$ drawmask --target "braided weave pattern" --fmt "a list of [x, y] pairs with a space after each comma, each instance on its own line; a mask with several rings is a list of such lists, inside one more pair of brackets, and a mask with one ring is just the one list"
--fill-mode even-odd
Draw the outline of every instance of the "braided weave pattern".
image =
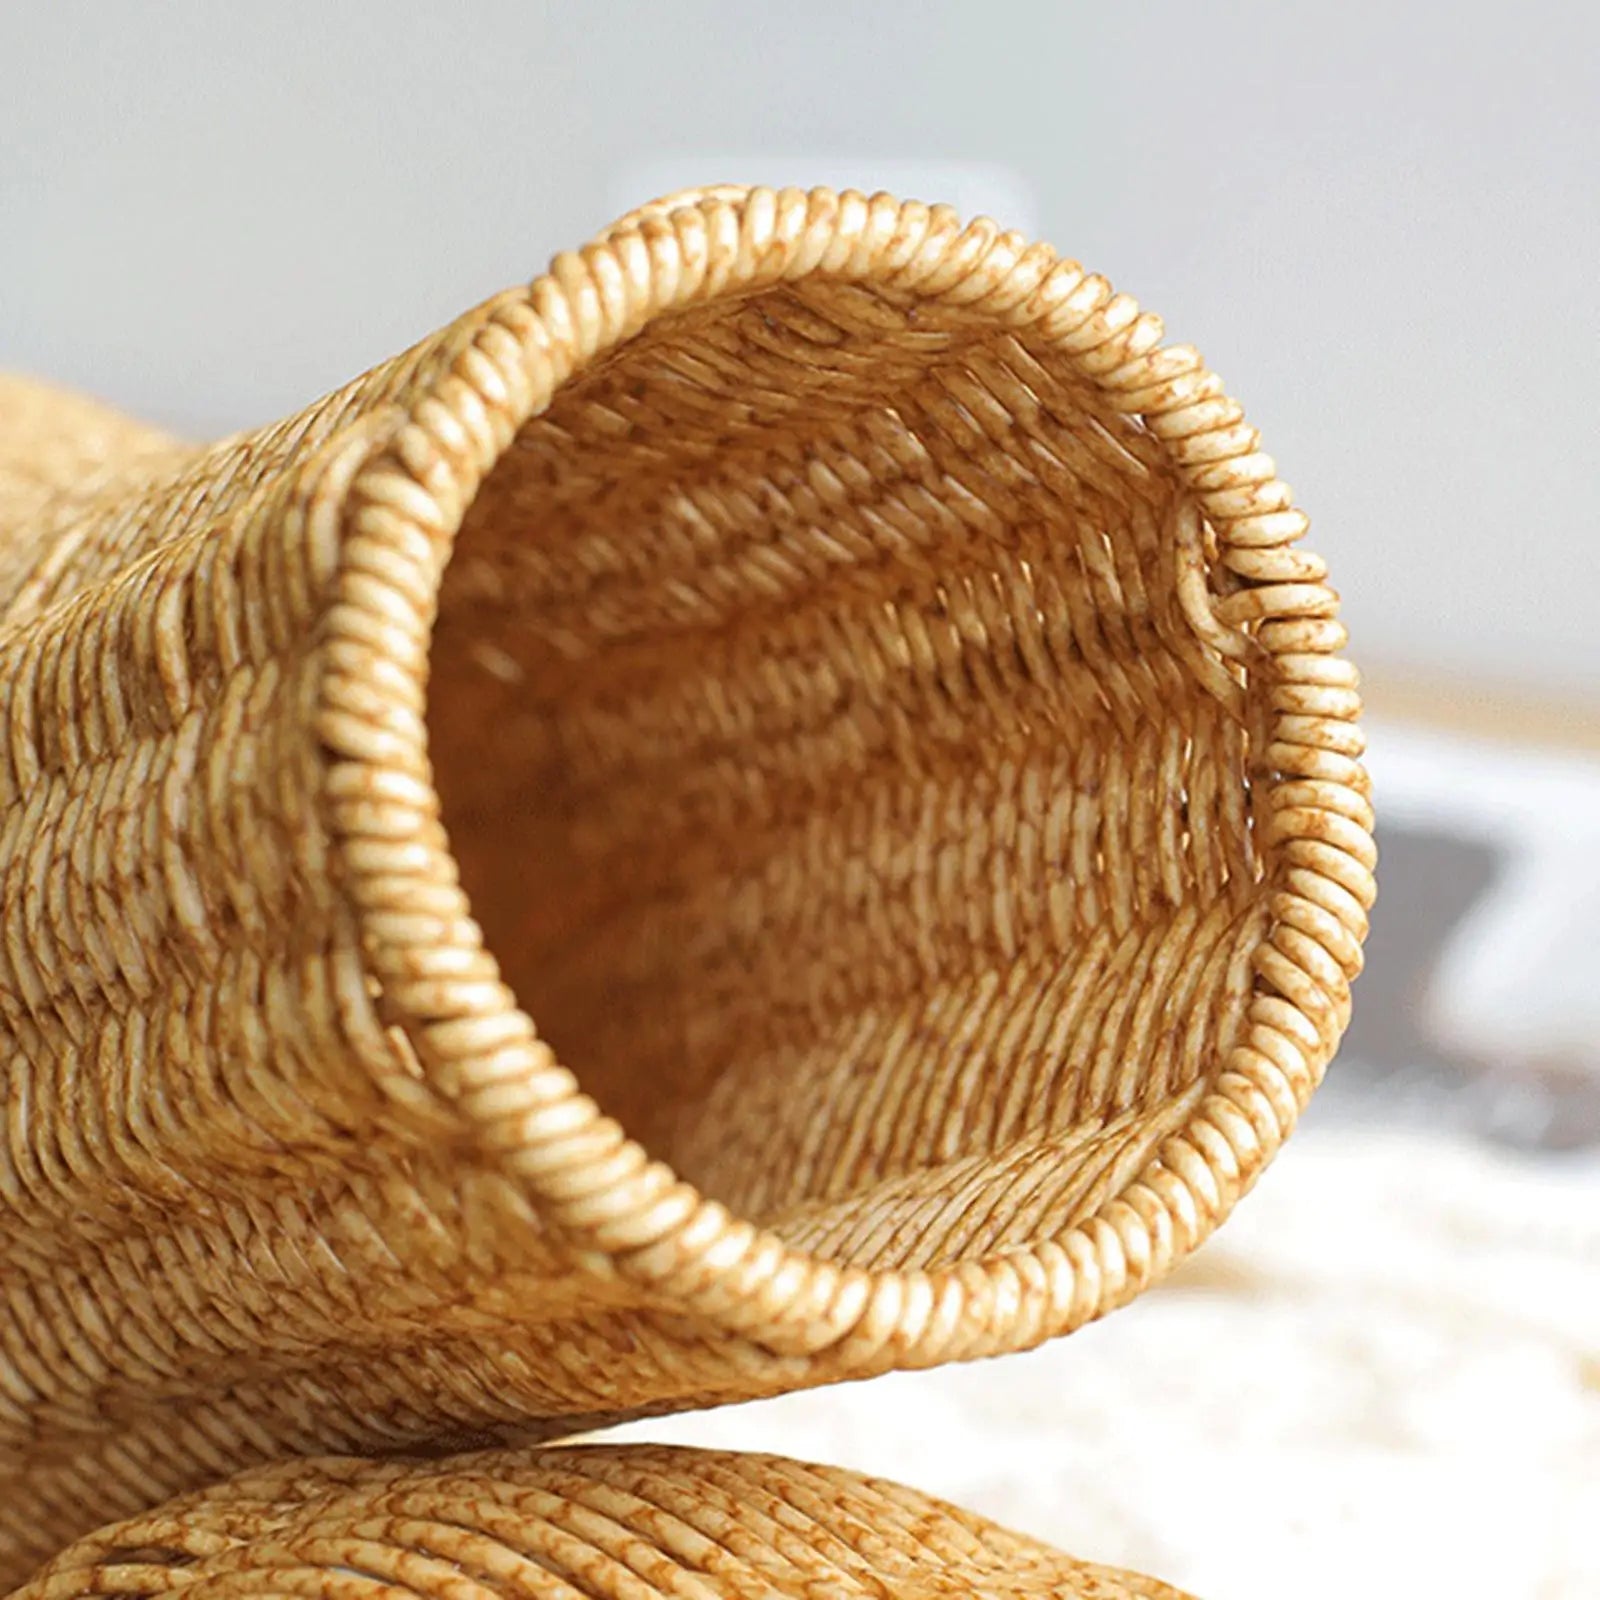
[[71, 1600], [110, 1593], [153, 1600], [184, 1595], [219, 1600], [304, 1594], [327, 1600], [497, 1600], [516, 1595], [544, 1600], [629, 1600], [839, 1596], [904, 1597], [998, 1594], [1068, 1600], [1186, 1600], [1177, 1589], [1137, 1574], [1081, 1562], [913, 1490], [839, 1470], [765, 1456], [640, 1446], [481, 1454], [433, 1464], [319, 1460], [260, 1470], [94, 1535], [55, 1559], [12, 1600]]
[[1372, 819], [1336, 600], [1259, 438], [1198, 357], [1102, 280], [995, 225], [884, 197], [710, 190], [649, 208], [285, 424], [194, 451], [74, 404], [53, 454], [47, 392], [0, 387], [20, 460], [0, 459], [0, 1418], [0, 1579], [11, 1580], [87, 1527], [274, 1456], [558, 1434], [602, 1419], [1023, 1348], [1129, 1301], [1220, 1223], [1290, 1131], [1342, 1033], [1373, 892]]

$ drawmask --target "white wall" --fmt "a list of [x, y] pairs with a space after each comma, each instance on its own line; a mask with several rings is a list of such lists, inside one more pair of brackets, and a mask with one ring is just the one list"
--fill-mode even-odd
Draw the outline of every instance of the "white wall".
[[707, 177], [763, 178], [762, 158], [814, 157], [820, 174], [912, 160], [987, 163], [1009, 170], [1047, 236], [1162, 312], [1174, 337], [1198, 342], [1247, 404], [1315, 520], [1364, 655], [1600, 694], [1597, 610], [1600, 380], [1600, 12], [1587, 4], [1259, 4], [848, 3], [428, 4], [282, 0], [271, 6], [13, 0], [0, 10], [0, 362], [82, 386], [185, 431], [209, 434], [286, 412], [577, 242], [609, 217], [623, 175], [647, 162], [719, 158]]

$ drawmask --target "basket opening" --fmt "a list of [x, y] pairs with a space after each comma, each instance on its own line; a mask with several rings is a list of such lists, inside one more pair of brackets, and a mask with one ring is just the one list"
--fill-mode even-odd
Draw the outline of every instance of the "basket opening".
[[1190, 1106], [1237, 1030], [1266, 913], [1246, 813], [1246, 738], [1234, 715], [1204, 690], [1196, 640], [1177, 605], [1170, 525], [1178, 485], [1155, 440], [1109, 406], [1066, 356], [973, 312], [843, 283], [805, 281], [667, 315], [574, 378], [509, 447], [470, 509], [444, 582], [430, 683], [429, 742], [446, 821], [475, 914], [521, 1003], [603, 1109], [704, 1193], [815, 1253], [876, 1267], [938, 1265], [1060, 1234], [1133, 1175]]

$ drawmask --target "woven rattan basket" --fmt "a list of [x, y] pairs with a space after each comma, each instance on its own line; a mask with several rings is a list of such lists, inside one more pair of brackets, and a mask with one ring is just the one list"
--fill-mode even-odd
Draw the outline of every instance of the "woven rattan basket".
[[1221, 382], [1101, 279], [994, 225], [879, 196], [713, 189], [658, 204], [285, 423], [197, 449], [26, 383], [0, 387], [0, 1076], [0, 1578], [13, 1580], [84, 1530], [267, 1459], [551, 1437], [600, 1420], [1018, 1349], [1072, 1329], [1135, 1296], [1222, 1220], [1288, 1134], [1342, 1032], [1374, 880], [1356, 689], [1322, 562], [1295, 547], [1307, 524]]
[[720, 1600], [936, 1600], [992, 1596], [1018, 1600], [1187, 1600], [1177, 1589], [1137, 1574], [1084, 1563], [900, 1485], [769, 1456], [640, 1446], [487, 1453], [434, 1464], [321, 1458], [260, 1469], [98, 1533], [55, 1559], [12, 1600], [82, 1600], [106, 1595], [153, 1600], [200, 1594], [208, 1600], [278, 1600], [295, 1595], [334, 1600]]

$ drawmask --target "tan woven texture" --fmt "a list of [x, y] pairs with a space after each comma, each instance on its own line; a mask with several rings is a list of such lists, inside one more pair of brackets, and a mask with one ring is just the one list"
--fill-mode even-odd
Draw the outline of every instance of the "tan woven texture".
[[0, 1578], [11, 1581], [89, 1527], [274, 1457], [546, 1438], [604, 1419], [1028, 1347], [1129, 1301], [1223, 1219], [1289, 1133], [1342, 1032], [1373, 891], [1371, 817], [1337, 601], [1258, 436], [1191, 348], [1162, 348], [1160, 321], [1050, 249], [942, 209], [853, 194], [712, 190], [655, 205], [287, 422], [199, 450], [20, 382], [0, 388], [0, 1482]]
[[709, 1600], [818, 1599], [914, 1600], [994, 1595], [1039, 1600], [1186, 1600], [1179, 1590], [1140, 1575], [1081, 1562], [910, 1489], [843, 1471], [759, 1455], [637, 1446], [478, 1454], [436, 1464], [323, 1459], [261, 1469], [88, 1538], [50, 1563], [12, 1600], [85, 1600], [91, 1596], [276, 1600], [296, 1594], [323, 1600]]

